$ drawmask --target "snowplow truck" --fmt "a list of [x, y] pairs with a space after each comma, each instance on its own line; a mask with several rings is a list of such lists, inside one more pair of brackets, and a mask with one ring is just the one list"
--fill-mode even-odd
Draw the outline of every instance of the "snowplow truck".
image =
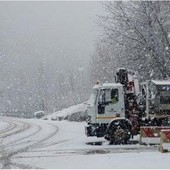
[[[139, 133], [140, 126], [148, 126], [152, 125], [159, 126], [164, 123], [168, 123], [169, 118], [168, 117], [170, 109], [170, 89], [167, 80], [166, 82], [162, 81], [157, 82], [157, 85], [151, 84], [157, 81], [148, 81], [141, 86], [142, 92], [139, 91], [139, 85], [138, 80], [134, 72], [122, 68], [117, 70], [115, 77], [115, 83], [105, 83], [102, 85], [98, 84], [94, 86], [91, 94], [90, 98], [87, 103], [87, 112], [88, 116], [87, 121], [87, 125], [85, 128], [85, 132], [87, 136], [92, 136], [103, 137], [113, 143], [127, 143], [131, 137]], [[166, 85], [167, 92], [160, 91], [165, 88]], [[152, 88], [156, 88], [159, 92], [155, 92]], [[161, 98], [160, 98], [158, 94], [162, 94]], [[165, 98], [164, 102], [160, 99]], [[159, 104], [156, 103], [159, 99]], [[159, 87], [157, 86], [159, 83]]]

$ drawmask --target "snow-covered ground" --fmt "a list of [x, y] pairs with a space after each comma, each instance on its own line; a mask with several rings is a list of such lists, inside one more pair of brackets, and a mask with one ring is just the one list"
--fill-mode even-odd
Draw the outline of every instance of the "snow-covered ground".
[[[50, 120], [26, 119], [4, 117], [0, 117], [0, 168], [22, 168], [20, 169], [29, 168], [61, 169], [63, 168], [76, 169], [98, 168], [96, 169], [118, 168], [129, 169], [136, 168], [134, 169], [149, 168], [158, 169], [170, 168], [170, 153], [163, 153], [159, 152], [158, 146], [146, 146], [137, 144], [135, 145], [109, 145], [109, 142], [102, 138], [90, 137], [86, 137], [84, 131], [85, 122], [54, 121]], [[102, 145], [89, 145], [89, 143], [94, 143], [98, 141], [102, 143]]]

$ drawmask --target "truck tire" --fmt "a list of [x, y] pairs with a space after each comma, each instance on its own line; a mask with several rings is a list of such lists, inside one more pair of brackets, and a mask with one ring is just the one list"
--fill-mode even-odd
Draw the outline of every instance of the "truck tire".
[[129, 136], [129, 131], [127, 129], [117, 128], [115, 129], [114, 129], [110, 135], [111, 143], [118, 144], [127, 144], [128, 140], [130, 139]]
[[124, 119], [116, 119], [118, 120], [113, 120], [108, 126], [107, 131], [106, 129], [106, 134], [105, 139], [109, 140], [112, 144], [126, 144], [129, 140], [131, 136], [131, 128], [132, 128], [131, 124], [128, 120]]

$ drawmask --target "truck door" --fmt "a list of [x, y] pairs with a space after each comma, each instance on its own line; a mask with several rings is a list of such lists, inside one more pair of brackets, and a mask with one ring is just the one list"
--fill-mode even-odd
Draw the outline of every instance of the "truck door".
[[115, 88], [111, 89], [101, 89], [99, 93], [98, 111], [97, 117], [95, 117], [99, 120], [98, 122], [106, 123], [110, 121], [112, 119], [116, 117], [116, 113], [117, 115], [120, 111], [119, 102], [119, 90]]

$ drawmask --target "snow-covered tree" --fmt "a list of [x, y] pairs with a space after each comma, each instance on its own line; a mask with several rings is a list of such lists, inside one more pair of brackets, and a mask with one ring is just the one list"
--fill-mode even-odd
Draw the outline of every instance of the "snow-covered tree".
[[[117, 1], [113, 2], [104, 2], [103, 6], [106, 11], [106, 15], [99, 18], [99, 25], [102, 30], [103, 35], [100, 39], [102, 43], [108, 44], [105, 50], [109, 52], [108, 48], [109, 46], [112, 53], [112, 60], [108, 60], [108, 63], [113, 62], [114, 67], [122, 66], [131, 69], [138, 71], [141, 76], [141, 79], [144, 80], [152, 78], [166, 78], [170, 76], [170, 60], [169, 56], [170, 52], [170, 41], [169, 37], [170, 27], [169, 23], [170, 15], [170, 2], [166, 1]], [[95, 54], [98, 55], [98, 48], [96, 48]], [[107, 64], [108, 68], [110, 66]]]

